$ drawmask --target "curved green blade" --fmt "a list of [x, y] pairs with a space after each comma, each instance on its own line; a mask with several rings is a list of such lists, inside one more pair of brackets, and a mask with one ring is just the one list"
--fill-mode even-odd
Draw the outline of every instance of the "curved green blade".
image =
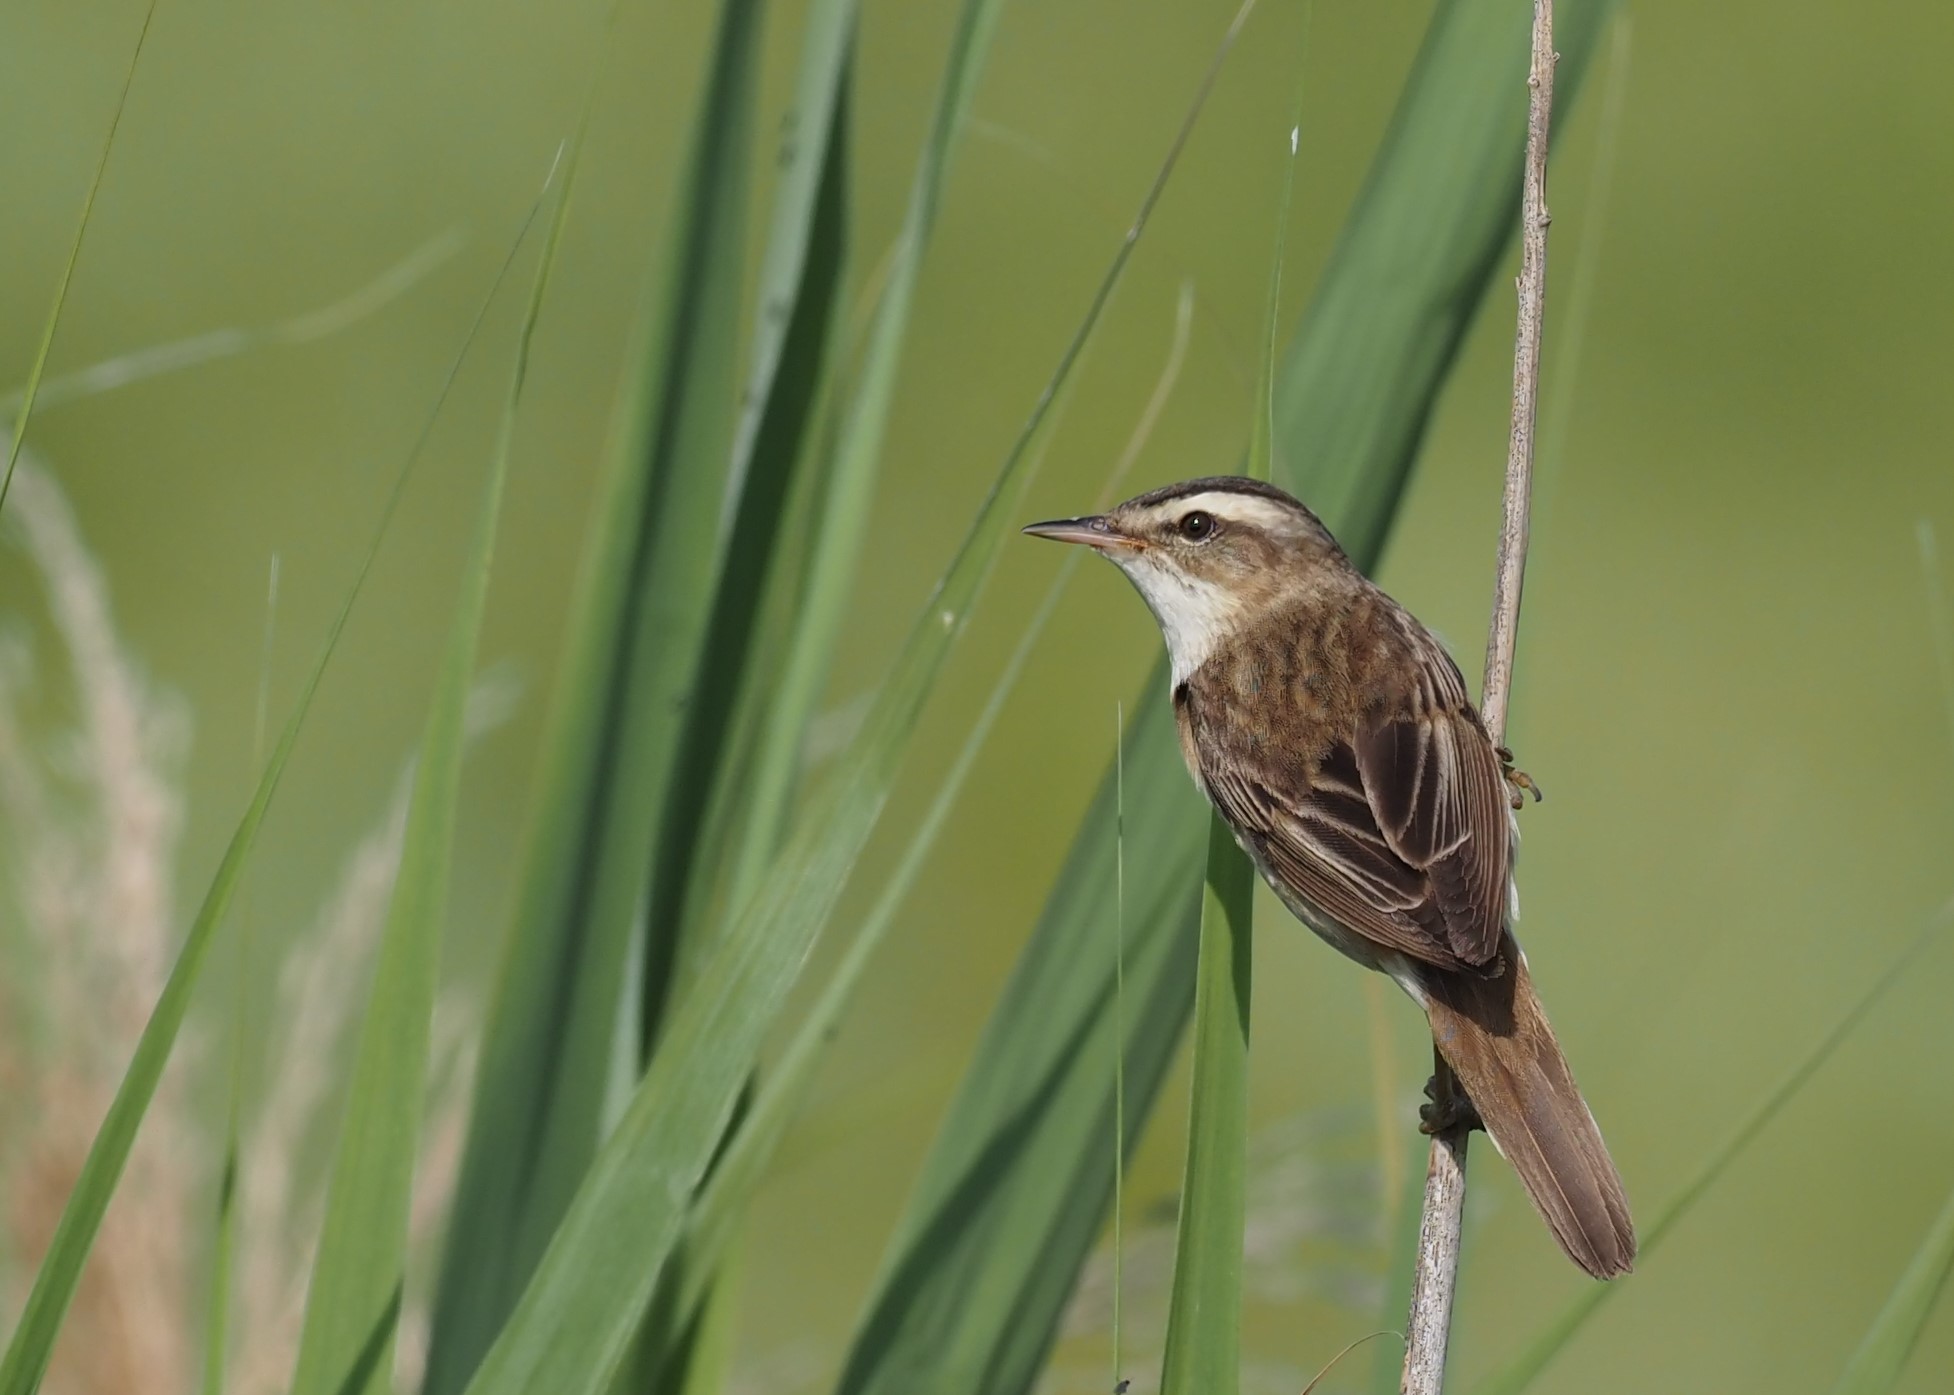
[[460, 595], [416, 764], [400, 856], [367, 1004], [361, 1016], [353, 1068], [330, 1176], [319, 1247], [313, 1268], [292, 1387], [293, 1395], [381, 1395], [392, 1390], [392, 1361], [406, 1265], [410, 1203], [426, 1086], [430, 1027], [435, 1001], [465, 734], [465, 720], [514, 436], [536, 326], [568, 211], [577, 155], [574, 149], [525, 314]]

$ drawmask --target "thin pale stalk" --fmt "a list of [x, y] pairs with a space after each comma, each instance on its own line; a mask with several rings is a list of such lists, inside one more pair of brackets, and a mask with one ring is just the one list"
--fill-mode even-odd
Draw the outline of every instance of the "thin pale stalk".
[[[329, 337], [384, 309], [450, 259], [467, 240], [464, 231], [457, 226], [429, 240], [369, 282], [336, 301], [273, 324], [222, 328], [138, 349], [39, 382], [33, 404], [41, 411], [161, 376], [267, 347], [295, 347]], [[21, 412], [29, 397], [24, 385], [0, 397], [0, 413]]]
[[[1504, 740], [1527, 549], [1550, 215], [1545, 200], [1554, 64], [1552, 0], [1533, 0], [1526, 157], [1522, 193], [1522, 251], [1515, 344], [1511, 422], [1495, 595], [1481, 708], [1486, 727], [1496, 746]], [[1460, 1126], [1436, 1134], [1432, 1140], [1422, 1212], [1401, 1385], [1402, 1395], [1438, 1395], [1442, 1387], [1459, 1258], [1469, 1128]], [[1453, 1087], [1446, 1063], [1435, 1055], [1435, 1083], [1440, 1099]]]

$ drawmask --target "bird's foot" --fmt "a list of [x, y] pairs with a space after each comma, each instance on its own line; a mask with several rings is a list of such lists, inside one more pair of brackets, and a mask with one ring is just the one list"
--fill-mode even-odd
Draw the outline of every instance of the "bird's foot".
[[1529, 793], [1536, 804], [1544, 798], [1544, 792], [1529, 774], [1515, 768], [1513, 752], [1503, 746], [1496, 749], [1502, 765], [1502, 771], [1511, 788], [1509, 796], [1513, 810], [1523, 808]]
[[1476, 1108], [1448, 1071], [1446, 1080], [1442, 1084], [1437, 1074], [1429, 1078], [1424, 1089], [1428, 1102], [1419, 1108], [1420, 1131], [1429, 1136], [1453, 1131], [1466, 1132], [1476, 1129], [1484, 1132], [1484, 1125]]

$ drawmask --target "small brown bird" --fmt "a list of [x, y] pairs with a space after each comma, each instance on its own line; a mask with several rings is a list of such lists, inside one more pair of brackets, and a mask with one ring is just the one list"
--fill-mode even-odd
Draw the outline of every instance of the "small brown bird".
[[[1246, 477], [1210, 477], [1157, 489], [1101, 515], [1032, 524], [1026, 534], [1090, 546], [1119, 566], [1147, 601], [1167, 640], [1179, 734], [1191, 774], [1271, 886], [1295, 915], [1346, 956], [1391, 976], [1427, 1012], [1436, 1046], [1563, 1249], [1585, 1271], [1603, 1279], [1629, 1272], [1636, 1246], [1627, 1200], [1614, 1165], [1549, 1025], [1511, 930], [1514, 792], [1524, 782], [1487, 734], [1456, 665], [1428, 630], [1356, 570], [1322, 522], [1285, 491]], [[1454, 1121], [1428, 1114], [1428, 1128]]]

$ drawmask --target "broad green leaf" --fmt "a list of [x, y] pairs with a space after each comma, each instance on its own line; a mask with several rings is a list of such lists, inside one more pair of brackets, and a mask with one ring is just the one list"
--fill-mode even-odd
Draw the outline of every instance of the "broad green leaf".
[[462, 587], [416, 764], [400, 855], [369, 994], [360, 1024], [292, 1384], [293, 1395], [380, 1395], [393, 1389], [393, 1357], [407, 1252], [410, 1201], [426, 1086], [430, 1027], [436, 993], [465, 735], [465, 720], [515, 430], [533, 339], [567, 213], [578, 151], [574, 149], [523, 321]]
[[1192, 1091], [1173, 1280], [1161, 1384], [1163, 1395], [1222, 1395], [1239, 1390], [1243, 1245], [1246, 1210], [1247, 1081], [1250, 1022], [1254, 869], [1221, 817], [1211, 814], [1195, 983]]
[[[1111, 1196], [1112, 964], [1097, 948], [1112, 941], [1112, 780], [1109, 772], [946, 1119], [891, 1248], [839, 1388], [852, 1395], [1021, 1395], [1033, 1382]], [[1511, 0], [1447, 0], [1439, 5], [1387, 136], [1276, 379], [1275, 461], [1279, 480], [1317, 508], [1361, 566], [1376, 564], [1428, 415], [1517, 218], [1525, 103], [1526, 7]], [[1128, 744], [1127, 903], [1130, 911], [1125, 1042], [1128, 1142], [1141, 1127], [1191, 1007], [1194, 884], [1200, 865], [1200, 803], [1180, 766], [1161, 666], [1151, 678]], [[1605, 3], [1564, 3], [1558, 16], [1559, 91], [1571, 99], [1606, 15]]]
[[[754, 813], [792, 785], [814, 694], [800, 694], [788, 678], [807, 627], [817, 622], [824, 599], [807, 584], [810, 562], [853, 570], [854, 556], [828, 553], [831, 529], [822, 507], [838, 468], [833, 384], [842, 335], [847, 241], [850, 82], [856, 11], [854, 0], [822, 0], [808, 12], [795, 94], [783, 124], [779, 157], [786, 166], [761, 267], [760, 313], [743, 414], [732, 457], [726, 544], [713, 598], [702, 663], [656, 835], [647, 919], [654, 942], [669, 947], [663, 962], [652, 961], [643, 996], [654, 1005], [681, 991], [712, 937], [752, 891], [752, 879], [778, 849], [780, 827]], [[944, 152], [928, 145], [917, 179], [940, 178]], [[787, 772], [767, 768], [765, 752], [785, 753]]]
[[[762, 322], [784, 320], [775, 357], [756, 363], [751, 393], [767, 387], [766, 409], [744, 433], [732, 465], [740, 488], [711, 615], [705, 657], [654, 854], [650, 924], [677, 942], [676, 960], [664, 970], [678, 992], [712, 930], [751, 893], [754, 878], [778, 848], [780, 831], [772, 795], [791, 789], [814, 696], [786, 680], [800, 643], [824, 598], [806, 585], [809, 565], [852, 568], [854, 558], [824, 554], [828, 521], [821, 508], [837, 467], [832, 389], [841, 338], [848, 192], [848, 71], [853, 29], [853, 3], [816, 6], [804, 46], [798, 110], [784, 139], [825, 152], [811, 187], [786, 189], [776, 207], [775, 244], [799, 239], [791, 315], [762, 305]], [[818, 117], [827, 124], [807, 132], [798, 123]], [[789, 228], [779, 217], [784, 208], [801, 219]], [[767, 258], [762, 275], [777, 271], [777, 258]]]
[[1834, 1391], [1834, 1395], [1884, 1395], [1896, 1387], [1940, 1293], [1954, 1269], [1954, 1193], [1950, 1195], [1906, 1269], [1858, 1347]]
[[[679, 199], [674, 251], [647, 316], [598, 497], [557, 692], [517, 906], [487, 1019], [469, 1129], [435, 1304], [426, 1387], [430, 1395], [452, 1395], [464, 1386], [520, 1294], [602, 1137], [616, 1056], [614, 1049], [632, 937], [639, 934], [656, 833], [701, 655], [720, 550], [728, 460], [735, 426], [735, 358], [761, 5], [758, 0], [723, 0]], [[640, 938], [645, 961], [669, 962], [671, 946]]]
[[31, 1395], [39, 1386], [92, 1245], [179, 1032], [219, 924], [234, 897], [264, 819], [319, 686], [440, 411], [534, 215], [532, 207], [445, 377], [425, 425], [395, 478], [375, 530], [248, 805], [224, 853], [64, 1208], [0, 1367], [0, 1395]]
[[53, 342], [110, 155], [146, 39], [156, 12], [157, 0], [150, 0], [145, 12], [76, 227], [29, 374], [19, 411], [15, 417], [7, 460], [0, 478], [0, 507], [3, 507], [20, 455]]
[[[1645, 1268], [1668, 1234], [1679, 1224], [1755, 1137], [1792, 1101], [1877, 1002], [1903, 977], [1919, 955], [1945, 932], [1952, 908], [1945, 908], [1762, 1099], [1643, 1228], [1639, 1237], [1638, 1268]], [[1544, 1370], [1601, 1305], [1634, 1280], [1629, 1279], [1588, 1286], [1514, 1358], [1475, 1389], [1475, 1395], [1519, 1395]]]

